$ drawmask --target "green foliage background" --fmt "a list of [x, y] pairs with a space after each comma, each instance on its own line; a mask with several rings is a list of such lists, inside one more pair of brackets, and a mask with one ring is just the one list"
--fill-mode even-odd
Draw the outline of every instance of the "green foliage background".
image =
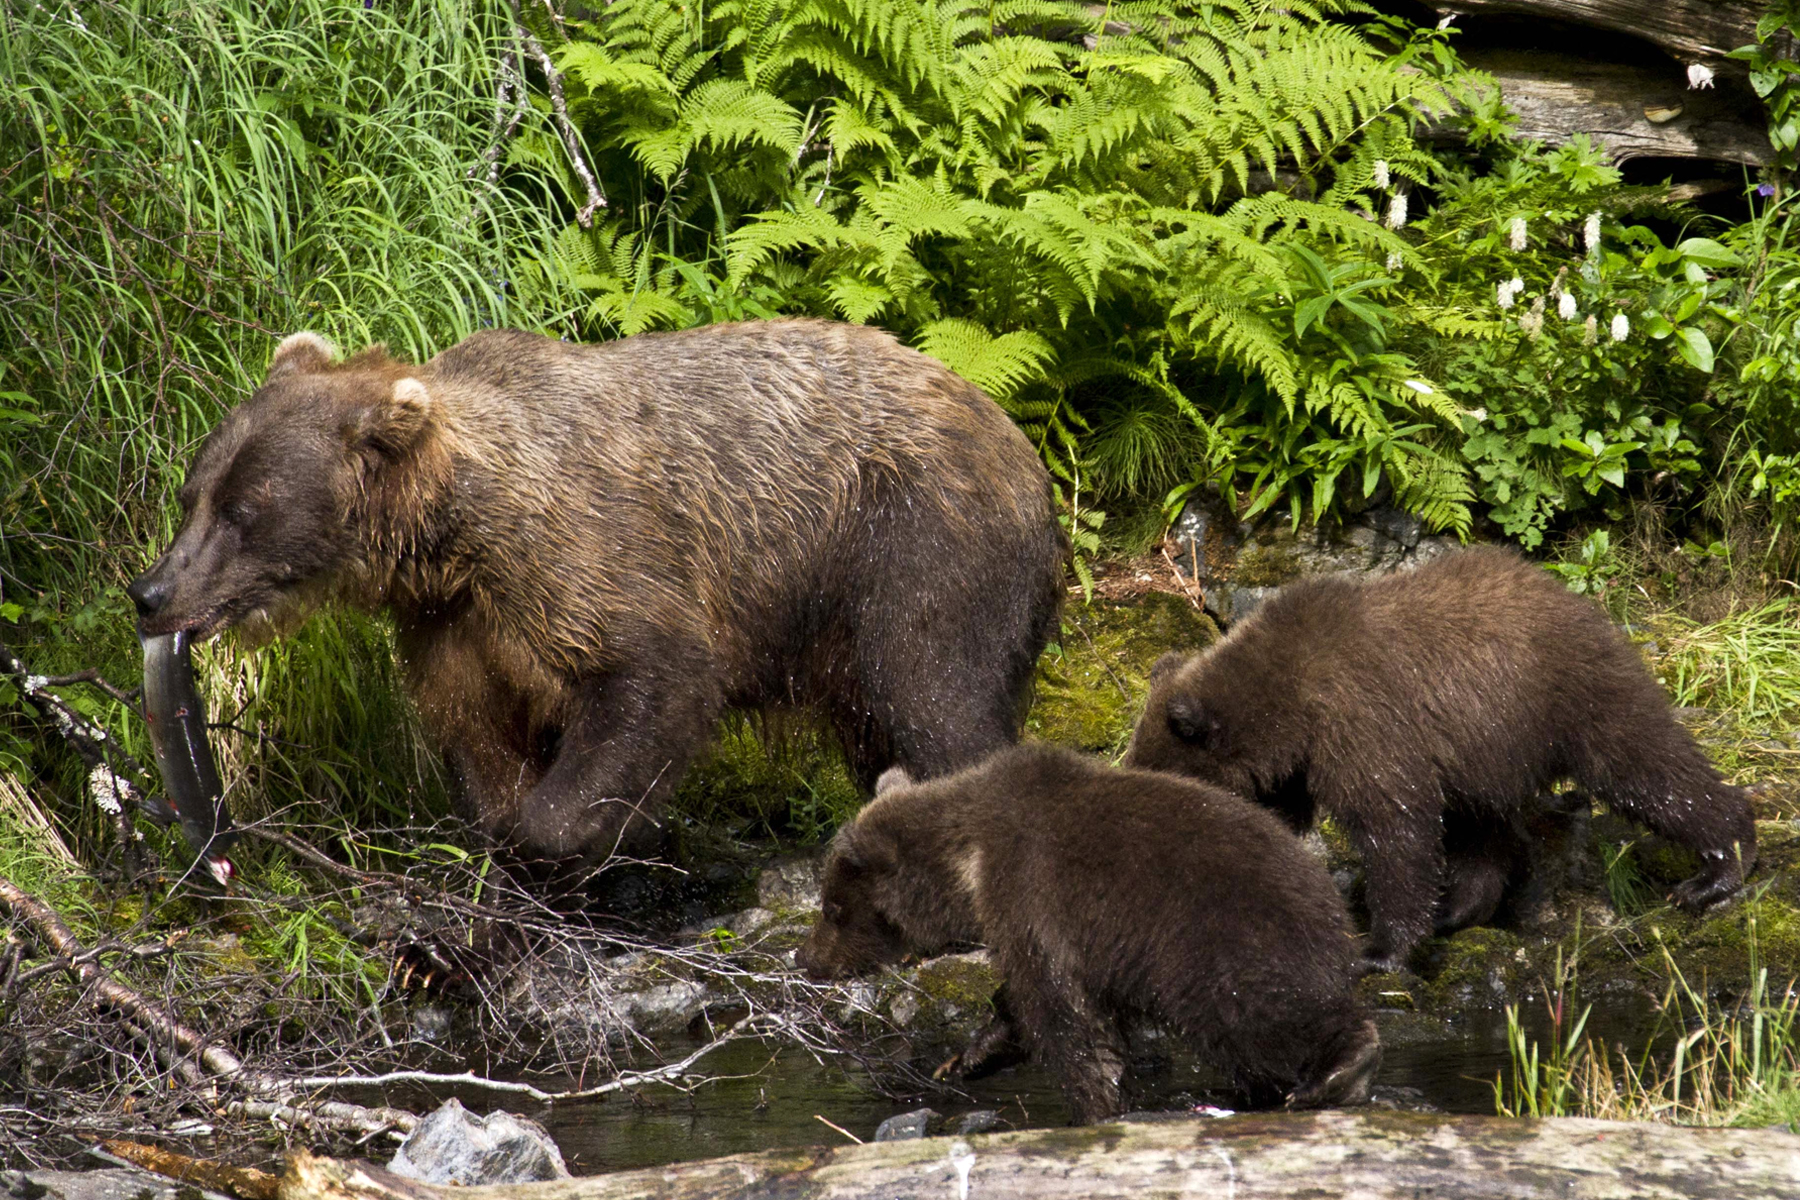
[[[1151, 514], [1217, 486], [1249, 513], [1326, 518], [1384, 496], [1461, 535], [1481, 526], [1531, 545], [1650, 493], [1700, 527], [1729, 509], [1783, 530], [1800, 487], [1792, 396], [1800, 365], [1792, 299], [1800, 274], [1783, 174], [1736, 227], [1666, 203], [1663, 189], [1627, 187], [1594, 147], [1515, 145], [1492, 82], [1460, 65], [1451, 30], [1418, 29], [1352, 1], [1120, 0], [1101, 9], [1059, 0], [625, 0], [553, 10], [496, 0], [50, 1], [0, 10], [0, 629], [42, 671], [92, 666], [129, 681], [137, 662], [122, 585], [167, 541], [180, 466], [221, 412], [255, 385], [276, 338], [301, 327], [423, 358], [484, 325], [511, 324], [586, 339], [789, 312], [879, 323], [983, 386], [1027, 429], [1056, 475], [1081, 565], [1102, 547], [1104, 513]], [[439, 804], [436, 777], [395, 691], [387, 632], [378, 621], [338, 614], [255, 656], [225, 645], [212, 652], [216, 708], [243, 714], [237, 766], [267, 803], [402, 820]], [[78, 795], [67, 756], [46, 748], [25, 698], [0, 684], [0, 768]], [[518, 16], [550, 52], [606, 205], [588, 226], [575, 219], [586, 194], [554, 123], [546, 77], [514, 30]], [[1795, 64], [1758, 50], [1752, 76], [1784, 138]], [[526, 63], [527, 103], [502, 90], [508, 58]], [[69, 804], [73, 836], [99, 836], [81, 804]], [[1420, 141], [1427, 123], [1459, 129], [1462, 142]], [[85, 699], [116, 728], [130, 728], [117, 706]], [[1765, 32], [1793, 23], [1777, 5]]]

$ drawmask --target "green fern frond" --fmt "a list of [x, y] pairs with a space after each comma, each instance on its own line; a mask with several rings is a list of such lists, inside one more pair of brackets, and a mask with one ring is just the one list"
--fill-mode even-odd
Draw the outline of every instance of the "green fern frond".
[[1003, 404], [1028, 384], [1044, 381], [1055, 358], [1054, 348], [1040, 335], [1026, 331], [1014, 331], [996, 336], [980, 325], [960, 318], [933, 322], [920, 331], [918, 349], [944, 364]]

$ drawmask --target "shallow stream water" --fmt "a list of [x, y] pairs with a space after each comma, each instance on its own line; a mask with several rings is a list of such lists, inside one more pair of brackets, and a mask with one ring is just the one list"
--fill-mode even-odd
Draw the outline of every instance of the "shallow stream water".
[[[876, 1094], [854, 1070], [831, 1060], [822, 1064], [801, 1050], [742, 1042], [713, 1054], [703, 1066], [719, 1079], [687, 1094], [668, 1088], [647, 1089], [632, 1097], [563, 1107], [536, 1116], [550, 1129], [574, 1173], [591, 1174], [722, 1155], [849, 1141], [820, 1118], [868, 1141], [885, 1118], [927, 1106], [948, 1118], [951, 1129], [960, 1115], [978, 1109], [998, 1110], [1005, 1129], [1066, 1124], [1068, 1111], [1052, 1079], [1032, 1065], [1013, 1068], [964, 1086], [965, 1096], [941, 1093], [889, 1099]], [[1403, 1107], [1490, 1114], [1495, 1111], [1493, 1081], [1508, 1065], [1505, 1013], [1482, 1008], [1447, 1023], [1406, 1013], [1381, 1013], [1384, 1058], [1377, 1084], [1377, 1099]], [[1211, 1087], [1217, 1081], [1180, 1055], [1152, 1053], [1133, 1061], [1139, 1082], [1138, 1106], [1150, 1109], [1229, 1103], [1229, 1097]], [[1641, 1048], [1653, 1027], [1653, 1014], [1643, 1000], [1631, 998], [1597, 1005], [1586, 1032], [1611, 1044]], [[1526, 1025], [1541, 1042], [1550, 1034], [1541, 1001], [1525, 1010]], [[673, 1045], [662, 1049], [671, 1056], [686, 1051]]]

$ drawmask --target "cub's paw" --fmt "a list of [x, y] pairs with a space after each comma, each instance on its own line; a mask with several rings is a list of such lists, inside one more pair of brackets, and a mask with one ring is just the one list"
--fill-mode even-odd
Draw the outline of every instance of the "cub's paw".
[[1744, 880], [1737, 863], [1709, 851], [1704, 857], [1705, 863], [1700, 872], [1675, 886], [1667, 898], [1680, 908], [1691, 913], [1699, 913], [1726, 901], [1743, 886]]
[[1383, 1053], [1374, 1021], [1364, 1021], [1351, 1038], [1349, 1046], [1316, 1078], [1303, 1084], [1285, 1098], [1285, 1107], [1293, 1110], [1326, 1107], [1348, 1107], [1367, 1103]]

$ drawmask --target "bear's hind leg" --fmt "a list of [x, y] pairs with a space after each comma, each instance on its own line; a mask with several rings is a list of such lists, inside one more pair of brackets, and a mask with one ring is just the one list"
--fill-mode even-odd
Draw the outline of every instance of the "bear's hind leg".
[[1443, 894], [1438, 907], [1435, 932], [1441, 935], [1491, 920], [1523, 859], [1523, 840], [1518, 828], [1506, 820], [1450, 810], [1444, 816], [1445, 869]]
[[1745, 792], [1721, 780], [1690, 735], [1664, 710], [1649, 716], [1637, 712], [1632, 731], [1602, 727], [1590, 730], [1576, 769], [1576, 781], [1617, 812], [1643, 823], [1657, 834], [1700, 855], [1701, 870], [1675, 887], [1669, 898], [1684, 909], [1697, 912], [1731, 897], [1741, 886], [1757, 858], [1754, 816]]

